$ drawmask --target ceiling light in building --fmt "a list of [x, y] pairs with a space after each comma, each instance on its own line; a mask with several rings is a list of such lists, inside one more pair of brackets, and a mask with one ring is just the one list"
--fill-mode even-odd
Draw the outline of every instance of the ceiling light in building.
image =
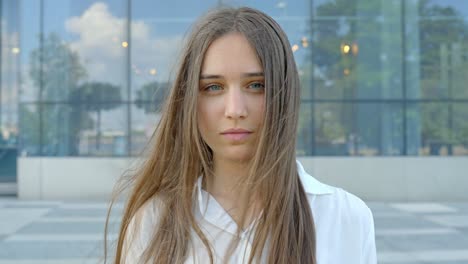
[[155, 75], [157, 74], [157, 70], [153, 68], [153, 69], [150, 70], [149, 73], [154, 76]]
[[20, 51], [21, 50], [17, 47], [13, 47], [15, 48], [12, 48], [12, 53], [14, 54], [18, 54]]
[[301, 42], [303, 47], [306, 48], [308, 47], [308, 41], [306, 37], [302, 37]]
[[296, 44], [295, 43], [292, 47], [292, 51], [295, 52], [299, 49], [299, 46]]
[[341, 46], [341, 50], [343, 54], [347, 54], [349, 53], [351, 49], [350, 45], [346, 44], [342, 44]]
[[127, 48], [128, 46], [128, 42], [124, 41], [122, 43], [122, 47]]
[[356, 55], [357, 55], [357, 54], [359, 50], [358, 45], [355, 43], [352, 44], [352, 49], [351, 49], [353, 54]]

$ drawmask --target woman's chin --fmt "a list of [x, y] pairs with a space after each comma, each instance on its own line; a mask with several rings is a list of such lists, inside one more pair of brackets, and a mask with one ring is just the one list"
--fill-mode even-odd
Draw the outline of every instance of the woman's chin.
[[243, 162], [241, 163], [248, 162], [253, 157], [253, 153], [252, 151], [242, 150], [236, 150], [234, 151], [225, 151], [225, 152], [221, 154], [221, 158], [232, 162]]

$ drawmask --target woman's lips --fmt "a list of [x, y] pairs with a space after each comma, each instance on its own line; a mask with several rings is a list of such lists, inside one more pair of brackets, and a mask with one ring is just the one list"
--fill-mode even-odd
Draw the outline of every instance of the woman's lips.
[[250, 136], [251, 132], [233, 132], [229, 133], [223, 133], [222, 135], [229, 140], [234, 141], [240, 141], [244, 140], [248, 137]]

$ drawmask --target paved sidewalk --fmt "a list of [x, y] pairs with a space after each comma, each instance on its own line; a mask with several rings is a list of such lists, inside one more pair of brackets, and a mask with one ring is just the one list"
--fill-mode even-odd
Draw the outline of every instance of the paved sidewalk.
[[[24, 264], [28, 263], [35, 264], [49, 263], [53, 264], [98, 263], [102, 262], [103, 230], [107, 207], [106, 203], [92, 202], [27, 201], [19, 201], [13, 198], [0, 198], [0, 263]], [[368, 202], [374, 214], [377, 246], [379, 263], [387, 264], [400, 263], [412, 264], [421, 263], [456, 264], [468, 264], [468, 203], [428, 203], [424, 204], [376, 203]], [[119, 215], [122, 209], [122, 204], [118, 204], [115, 211], [111, 217], [111, 239], [115, 239], [116, 235]]]

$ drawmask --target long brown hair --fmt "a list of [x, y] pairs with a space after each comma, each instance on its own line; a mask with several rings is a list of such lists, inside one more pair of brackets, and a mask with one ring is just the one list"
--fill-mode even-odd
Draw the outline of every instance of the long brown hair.
[[[158, 199], [162, 205], [157, 212], [158, 223], [150, 243], [141, 260], [145, 263], [152, 261], [156, 263], [183, 263], [188, 256], [188, 249], [191, 243], [191, 230], [195, 231], [205, 246], [213, 264], [213, 254], [210, 243], [201, 230], [194, 217], [193, 204], [194, 187], [199, 176], [204, 175], [208, 178], [212, 171], [212, 151], [202, 139], [197, 126], [197, 102], [200, 73], [204, 56], [210, 44], [216, 39], [226, 34], [234, 32], [243, 34], [254, 49], [263, 68], [265, 79], [265, 114], [255, 154], [249, 163], [249, 173], [245, 180], [248, 197], [260, 193], [259, 202], [263, 210], [255, 225], [253, 237], [252, 252], [249, 258], [249, 263], [265, 258], [268, 263], [316, 263], [314, 222], [305, 191], [298, 177], [295, 153], [296, 133], [300, 99], [300, 86], [296, 66], [289, 42], [281, 27], [269, 16], [257, 10], [245, 7], [237, 8], [228, 8], [224, 7], [210, 11], [194, 25], [186, 43], [174, 83], [162, 111], [162, 117], [153, 135], [151, 147], [144, 162], [132, 177], [132, 188], [123, 215], [116, 250], [115, 263], [122, 263], [124, 239], [131, 221], [146, 202], [152, 199]], [[261, 256], [265, 251], [267, 256]]]

